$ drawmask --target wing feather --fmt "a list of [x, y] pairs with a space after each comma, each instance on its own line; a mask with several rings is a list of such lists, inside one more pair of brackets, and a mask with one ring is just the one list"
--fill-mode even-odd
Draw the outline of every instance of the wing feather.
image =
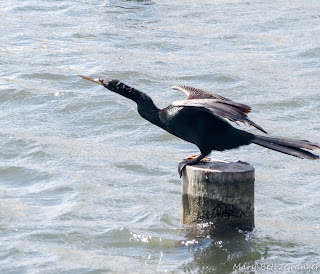
[[174, 101], [172, 104], [173, 106], [184, 107], [194, 107], [199, 109], [199, 110], [208, 112], [214, 115], [226, 118], [233, 122], [242, 122], [252, 126], [256, 128], [265, 133], [268, 133], [264, 129], [249, 119], [246, 113], [239, 107], [239, 103], [234, 102], [230, 100], [212, 99], [190, 99], [192, 100], [187, 99], [187, 100]]
[[237, 103], [231, 100], [219, 95], [218, 94], [207, 91], [200, 89], [188, 86], [183, 86], [177, 85], [179, 86], [174, 86], [171, 88], [182, 92], [186, 94], [187, 95], [186, 100], [201, 99], [218, 99], [222, 101], [231, 102], [244, 113], [248, 113], [251, 111], [251, 107], [247, 105], [239, 103]]

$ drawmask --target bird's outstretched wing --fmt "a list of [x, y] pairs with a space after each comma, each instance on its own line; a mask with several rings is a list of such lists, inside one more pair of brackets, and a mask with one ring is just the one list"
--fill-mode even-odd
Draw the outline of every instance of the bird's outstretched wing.
[[191, 107], [198, 108], [199, 110], [208, 112], [214, 115], [226, 118], [233, 122], [242, 122], [255, 127], [256, 128], [265, 133], [268, 133], [264, 129], [249, 119], [246, 114], [241, 107], [242, 104], [237, 103], [230, 100], [212, 99], [188, 99], [186, 100], [174, 101], [171, 105], [179, 107]]
[[231, 102], [237, 105], [237, 109], [238, 108], [244, 113], [248, 113], [251, 111], [251, 107], [247, 105], [239, 103], [234, 102], [231, 100], [219, 95], [218, 94], [207, 91], [200, 89], [188, 86], [183, 86], [177, 85], [179, 86], [174, 86], [171, 88], [182, 92], [186, 94], [187, 95], [186, 100], [201, 99], [217, 99], [228, 102]]

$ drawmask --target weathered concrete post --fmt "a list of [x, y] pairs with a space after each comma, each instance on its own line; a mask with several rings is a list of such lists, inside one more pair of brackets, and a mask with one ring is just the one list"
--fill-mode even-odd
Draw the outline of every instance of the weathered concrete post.
[[182, 178], [182, 223], [190, 225], [203, 224], [212, 228], [217, 229], [237, 228], [243, 230], [252, 230], [254, 227], [254, 168], [247, 163], [241, 162], [228, 162], [212, 160], [192, 166], [186, 166], [183, 171]]

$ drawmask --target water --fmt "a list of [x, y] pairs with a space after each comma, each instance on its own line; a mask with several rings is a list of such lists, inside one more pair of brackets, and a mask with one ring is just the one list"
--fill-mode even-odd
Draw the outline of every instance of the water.
[[158, 272], [227, 273], [270, 272], [291, 273], [319, 272], [320, 250], [320, 170], [319, 161], [300, 160], [252, 145], [241, 149], [213, 154], [216, 159], [249, 161], [256, 169], [255, 210], [256, 228], [254, 232], [231, 235], [218, 235], [208, 238], [186, 231], [180, 223], [181, 193], [177, 165], [183, 157], [198, 153], [197, 148], [170, 135], [139, 117], [134, 103], [80, 78], [77, 74], [118, 79], [148, 93], [159, 107], [164, 107], [174, 100], [182, 99], [183, 95], [169, 88], [174, 85], [183, 84], [211, 90], [231, 99], [251, 105], [254, 112], [249, 116], [272, 135], [306, 139], [319, 142], [320, 116], [319, 70], [320, 66], [320, 5], [318, 1], [241, 1], [237, 0], [201, 1], [82, 1], [4, 1], [0, 3], [0, 88], [1, 123], [0, 128], [0, 273], [85, 273], [126, 272], [151, 273]]

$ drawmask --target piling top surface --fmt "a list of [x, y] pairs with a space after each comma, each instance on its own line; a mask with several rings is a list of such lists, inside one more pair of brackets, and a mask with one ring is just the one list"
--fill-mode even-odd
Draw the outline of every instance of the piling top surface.
[[216, 172], [227, 173], [246, 172], [253, 171], [254, 167], [249, 164], [245, 162], [237, 161], [239, 162], [230, 162], [212, 159], [210, 161], [200, 162], [199, 164], [191, 166], [187, 166], [187, 168], [193, 168], [201, 170], [208, 172]]

